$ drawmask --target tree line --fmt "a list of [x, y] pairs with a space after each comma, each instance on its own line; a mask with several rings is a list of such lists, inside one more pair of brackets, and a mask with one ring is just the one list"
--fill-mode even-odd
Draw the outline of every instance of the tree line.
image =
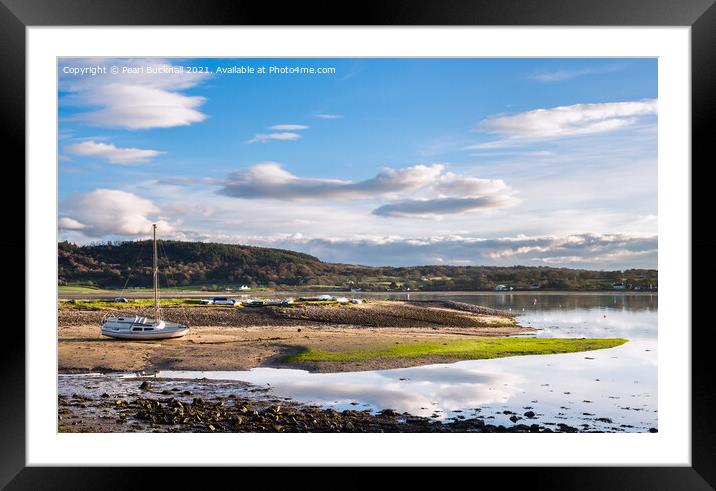
[[[246, 285], [250, 287], [330, 289], [360, 289], [368, 291], [403, 290], [445, 291], [492, 290], [498, 285], [520, 289], [595, 290], [611, 289], [613, 283], [624, 283], [627, 288], [656, 288], [658, 284], [658, 271], [648, 269], [631, 269], [623, 271], [601, 271], [540, 266], [454, 266], [432, 265], [408, 267], [375, 267], [324, 262], [313, 256], [288, 250], [229, 244], [159, 240], [158, 247], [161, 286], [177, 287]], [[146, 240], [142, 241], [110, 242], [80, 246], [66, 241], [58, 243], [58, 284], [84, 284], [107, 288], [128, 287], [149, 287], [152, 283], [152, 243]]]

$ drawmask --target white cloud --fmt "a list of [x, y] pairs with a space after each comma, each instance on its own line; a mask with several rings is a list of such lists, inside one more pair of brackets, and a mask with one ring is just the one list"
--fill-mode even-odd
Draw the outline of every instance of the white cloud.
[[483, 179], [460, 175], [451, 172], [447, 172], [441, 176], [439, 180], [433, 187], [437, 192], [445, 195], [456, 196], [479, 196], [496, 194], [497, 193], [510, 191], [508, 187], [502, 179]]
[[280, 164], [271, 162], [254, 165], [246, 170], [233, 173], [224, 181], [220, 193], [228, 196], [251, 199], [308, 200], [333, 199], [361, 199], [382, 196], [386, 196], [427, 186], [439, 176], [444, 167], [439, 164], [421, 165], [400, 169], [385, 168], [376, 176], [368, 180], [356, 182], [332, 179], [302, 178], [294, 175], [282, 168]]
[[301, 135], [297, 133], [293, 132], [280, 132], [276, 133], [263, 133], [257, 134], [246, 142], [250, 144], [255, 143], [264, 143], [268, 142], [272, 140], [287, 141], [291, 141], [300, 139]]
[[461, 213], [473, 211], [506, 207], [515, 204], [516, 200], [510, 196], [489, 196], [461, 198], [443, 198], [419, 200], [408, 200], [390, 204], [384, 205], [373, 211], [373, 214], [381, 216], [392, 217], [435, 218], [447, 214]]
[[[596, 269], [655, 268], [657, 264], [657, 239], [655, 227], [650, 226], [643, 229], [626, 224], [623, 232], [591, 234], [573, 232], [577, 230], [609, 230], [615, 219], [592, 220], [592, 210], [577, 207], [569, 216], [549, 214], [539, 218], [540, 211], [524, 213], [512, 220], [514, 214], [496, 210], [499, 215], [449, 214], [427, 225], [420, 220], [387, 219], [370, 213], [376, 206], [373, 200], [335, 201], [324, 199], [296, 202], [265, 199], [246, 199], [237, 204], [236, 198], [219, 195], [206, 186], [186, 187], [178, 193], [176, 186], [158, 184], [154, 181], [138, 182], [132, 190], [142, 196], [152, 196], [152, 203], [140, 200], [138, 205], [126, 206], [116, 213], [115, 204], [134, 203], [135, 194], [113, 196], [97, 193], [92, 199], [66, 200], [61, 203], [61, 217], [74, 220], [61, 222], [61, 237], [78, 242], [115, 238], [118, 234], [130, 239], [148, 235], [150, 222], [159, 221], [162, 237], [284, 248], [312, 254], [325, 261], [375, 265], [410, 266], [428, 264], [463, 265], [546, 265]], [[535, 216], [549, 224], [558, 223], [559, 227], [530, 226]], [[124, 224], [137, 215], [139, 226], [128, 227]], [[109, 202], [109, 211], [101, 205]]]
[[560, 236], [529, 236], [521, 235], [498, 238], [488, 238], [460, 235], [411, 236], [391, 235], [373, 236], [369, 234], [334, 237], [330, 236], [305, 236], [301, 234], [277, 234], [270, 236], [219, 236], [205, 235], [202, 240], [234, 242], [259, 246], [284, 248], [311, 254], [324, 261], [379, 266], [460, 265], [509, 266], [543, 264], [558, 267], [601, 269], [657, 268], [658, 236], [643, 236], [627, 234], [605, 234], [585, 233]]
[[[461, 213], [483, 209], [502, 208], [516, 204], [512, 189], [499, 179], [481, 179], [445, 171], [444, 164], [420, 165], [399, 169], [385, 168], [373, 178], [358, 182], [323, 178], [302, 178], [289, 173], [278, 163], [268, 162], [255, 165], [246, 170], [233, 173], [222, 182], [223, 188], [218, 192], [227, 196], [248, 199], [269, 199], [302, 201], [335, 199], [344, 200], [383, 198], [404, 199], [398, 202], [381, 205], [372, 211], [373, 215], [390, 217], [438, 218], [444, 215]], [[416, 199], [416, 193], [422, 193], [422, 197]]]
[[[580, 104], [543, 109], [538, 109], [512, 115], [496, 116], [490, 117], [482, 121], [478, 126], [479, 130], [498, 134], [510, 138], [557, 138], [567, 136], [601, 133], [632, 125], [638, 121], [641, 116], [657, 114], [657, 99], [639, 101], [608, 103]], [[487, 148], [491, 144], [493, 149], [500, 146], [499, 142], [489, 142], [478, 147]]]
[[245, 142], [249, 144], [258, 143], [266, 143], [273, 140], [284, 141], [292, 141], [300, 139], [303, 136], [295, 131], [300, 131], [310, 128], [306, 125], [294, 124], [278, 124], [268, 127], [275, 132], [270, 133], [261, 133], [257, 134], [252, 138]]
[[86, 226], [74, 219], [66, 217], [58, 219], [58, 226], [60, 229], [71, 230], [80, 230], [86, 228]]
[[304, 130], [310, 127], [306, 125], [294, 124], [277, 124], [279, 125], [274, 125], [269, 128], [273, 130], [284, 131], [297, 131]]
[[145, 235], [150, 232], [152, 223], [157, 223], [164, 235], [174, 232], [174, 227], [165, 220], [161, 219], [159, 207], [151, 201], [125, 191], [101, 188], [91, 192], [75, 193], [61, 203], [60, 209], [62, 216], [59, 221], [59, 228], [66, 230], [80, 230], [86, 237], [99, 237], [115, 235], [134, 237], [140, 235]]
[[315, 117], [321, 119], [342, 119], [344, 115], [332, 114], [316, 114]]
[[[206, 73], [175, 73], [176, 67], [170, 62], [153, 59], [112, 60], [111, 63], [103, 59], [84, 59], [82, 60], [64, 60], [60, 67], [60, 91], [68, 93], [60, 99], [60, 103], [71, 106], [92, 107], [89, 111], [76, 113], [67, 118], [96, 126], [132, 129], [164, 128], [188, 125], [206, 120], [206, 116], [198, 109], [205, 101], [205, 97], [185, 95], [182, 91], [195, 87], [210, 76]], [[94, 76], [74, 76], [65, 74], [62, 67], [95, 66], [106, 66], [107, 73]], [[113, 65], [119, 67], [120, 73], [112, 74], [109, 68]]]
[[525, 236], [501, 240], [508, 247], [501, 249], [497, 249], [489, 253], [489, 257], [495, 260], [513, 258], [529, 257], [531, 261], [536, 261], [548, 264], [581, 262], [588, 261], [593, 263], [614, 262], [639, 256], [649, 255], [655, 260], [657, 249], [657, 236], [646, 236], [627, 234], [599, 234], [587, 233], [563, 236], [531, 237]]
[[90, 140], [64, 147], [66, 152], [75, 155], [97, 157], [106, 160], [111, 163], [118, 164], [129, 164], [146, 163], [153, 157], [165, 153], [160, 151], [135, 148], [121, 148], [117, 147], [113, 144], [101, 143]]

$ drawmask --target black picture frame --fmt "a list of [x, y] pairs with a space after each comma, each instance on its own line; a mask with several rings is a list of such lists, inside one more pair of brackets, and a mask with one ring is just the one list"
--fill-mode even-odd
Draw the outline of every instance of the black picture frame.
[[[29, 26], [204, 25], [313, 25], [354, 26], [358, 25], [533, 26], [691, 26], [692, 55], [692, 210], [708, 209], [708, 179], [693, 179], [698, 170], [708, 168], [712, 137], [708, 125], [716, 104], [716, 4], [711, 0], [456, 0], [429, 1], [423, 0], [365, 0], [355, 3], [316, 1], [283, 3], [279, 9], [273, 2], [236, 0], [0, 0], [1, 122], [5, 151], [23, 160], [25, 155], [25, 29]], [[515, 484], [520, 481], [560, 489], [713, 489], [716, 484], [716, 449], [713, 423], [714, 385], [710, 363], [708, 324], [700, 326], [692, 319], [692, 467], [614, 467], [527, 468], [517, 469], [480, 469], [482, 483], [488, 475]], [[2, 393], [0, 407], [0, 485], [12, 489], [124, 489], [136, 486], [141, 472], [160, 476], [158, 468], [75, 468], [25, 467], [25, 337], [16, 329], [14, 335], [6, 333], [0, 345], [2, 373]], [[716, 241], [712, 224], [697, 228], [700, 223], [694, 214], [692, 240], [692, 261], [699, 263], [699, 276], [713, 278]], [[193, 470], [176, 468], [161, 474], [163, 487], [185, 484]], [[692, 305], [706, 304], [707, 291], [698, 289], [693, 283]]]

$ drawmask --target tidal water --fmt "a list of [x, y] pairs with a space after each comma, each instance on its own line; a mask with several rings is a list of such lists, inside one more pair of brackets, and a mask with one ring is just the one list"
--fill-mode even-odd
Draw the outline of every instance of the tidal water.
[[[534, 335], [540, 337], [622, 337], [630, 341], [616, 348], [578, 353], [514, 357], [490, 360], [476, 360], [399, 369], [325, 374], [289, 369], [257, 368], [246, 371], [160, 371], [155, 376], [173, 379], [202, 379], [245, 382], [264, 388], [273, 396], [338, 409], [369, 409], [375, 411], [389, 408], [397, 411], [444, 420], [480, 416], [492, 424], [537, 423], [548, 426], [563, 423], [588, 431], [644, 432], [657, 428], [657, 326], [658, 296], [654, 294], [547, 294], [543, 293], [483, 294], [412, 294], [409, 299], [447, 299], [510, 310], [518, 316], [519, 324], [539, 329]], [[388, 295], [392, 298], [406, 298], [406, 293]]]

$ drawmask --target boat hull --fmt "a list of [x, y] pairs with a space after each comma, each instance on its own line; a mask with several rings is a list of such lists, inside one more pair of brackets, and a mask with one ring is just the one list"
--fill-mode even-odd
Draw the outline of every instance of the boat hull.
[[182, 337], [189, 333], [189, 329], [187, 326], [186, 328], [179, 330], [163, 332], [143, 332], [139, 333], [127, 332], [118, 332], [101, 330], [101, 335], [117, 339], [134, 340], [146, 340], [169, 339]]
[[129, 317], [119, 317], [109, 316], [104, 319], [100, 327], [100, 333], [105, 336], [119, 339], [132, 340], [147, 340], [168, 339], [181, 337], [185, 335], [189, 332], [189, 326], [181, 324], [137, 316]]

